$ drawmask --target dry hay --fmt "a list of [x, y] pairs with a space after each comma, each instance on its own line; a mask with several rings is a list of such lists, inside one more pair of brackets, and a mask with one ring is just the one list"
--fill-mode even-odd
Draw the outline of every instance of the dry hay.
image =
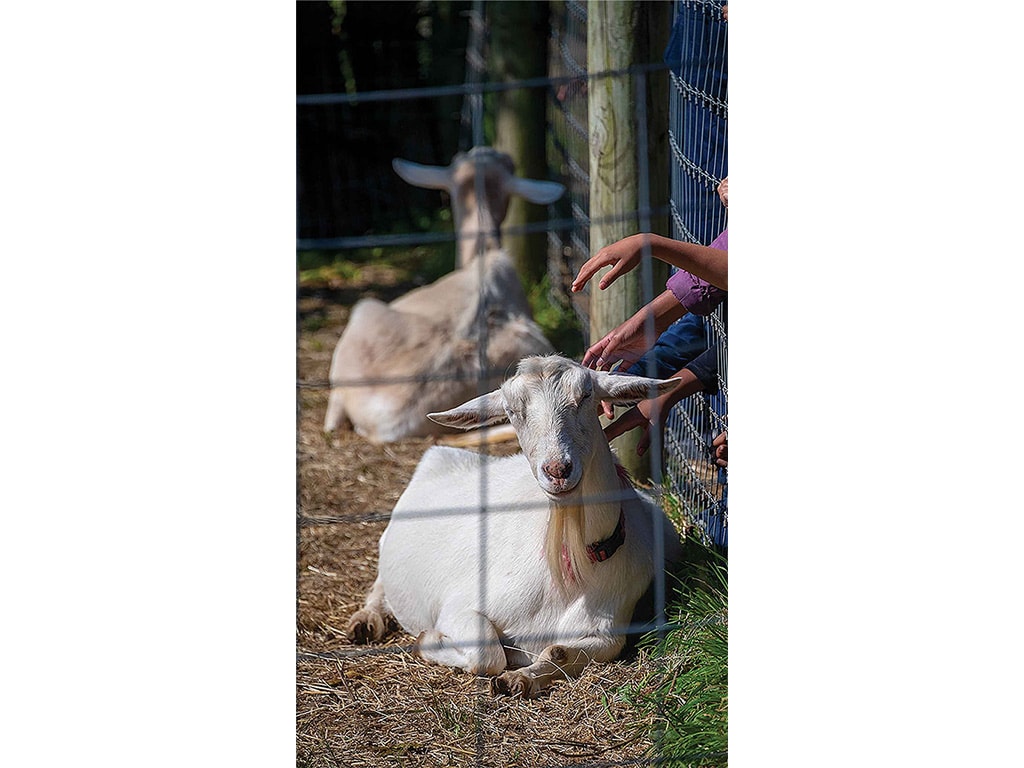
[[632, 740], [631, 731], [623, 725], [630, 712], [607, 693], [635, 674], [626, 663], [591, 665], [578, 680], [555, 686], [548, 697], [527, 701], [505, 697], [490, 697], [485, 679], [415, 660], [392, 644], [393, 652], [345, 659], [301, 660], [298, 668], [297, 721], [298, 764], [306, 766], [497, 766], [556, 766], [643, 760], [647, 740]]
[[[431, 439], [414, 439], [377, 447], [347, 431], [329, 437], [322, 432], [327, 389], [302, 386], [299, 391], [298, 470], [296, 751], [299, 766], [549, 766], [604, 764], [645, 764], [650, 744], [648, 738], [634, 738], [626, 722], [634, 714], [613, 693], [637, 675], [637, 657], [608, 664], [592, 664], [578, 680], [557, 684], [548, 695], [536, 700], [490, 697], [485, 679], [413, 659], [406, 650], [413, 638], [398, 631], [383, 646], [353, 646], [342, 631], [376, 577], [377, 543], [389, 513]], [[300, 382], [326, 382], [332, 350], [349, 311], [335, 296], [299, 295], [298, 375]]]

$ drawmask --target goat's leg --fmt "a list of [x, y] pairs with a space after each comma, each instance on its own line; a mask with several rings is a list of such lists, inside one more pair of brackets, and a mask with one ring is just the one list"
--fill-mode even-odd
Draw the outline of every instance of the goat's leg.
[[345, 633], [353, 643], [362, 644], [381, 640], [393, 628], [394, 616], [386, 606], [383, 582], [379, 575], [367, 596], [364, 607], [355, 613], [350, 619]]
[[324, 423], [324, 431], [329, 432], [333, 432], [340, 429], [347, 429], [351, 423], [347, 416], [345, 411], [343, 394], [340, 388], [331, 388]]
[[371, 298], [365, 298], [358, 301], [352, 309], [347, 324], [336, 345], [332, 356], [328, 377], [331, 387], [324, 422], [324, 432], [331, 432], [348, 428], [353, 424], [351, 414], [355, 413], [359, 422], [359, 393], [352, 389], [345, 390], [337, 386], [341, 381], [352, 381], [364, 378], [372, 371], [375, 360], [366, 357], [364, 350], [367, 345], [375, 342], [385, 349], [390, 347], [381, 330], [395, 324], [392, 311], [381, 301]]
[[506, 668], [507, 662], [498, 631], [487, 618], [478, 612], [470, 609], [457, 609], [450, 611], [443, 610], [435, 628], [421, 632], [416, 641], [413, 651], [414, 655], [437, 664], [460, 668], [473, 674], [490, 675], [497, 674]]
[[536, 698], [554, 682], [579, 676], [590, 661], [607, 661], [616, 657], [624, 644], [624, 638], [595, 638], [582, 639], [572, 644], [554, 644], [544, 649], [533, 664], [522, 668], [505, 672], [491, 681], [491, 695], [507, 694], [520, 696], [524, 698]]

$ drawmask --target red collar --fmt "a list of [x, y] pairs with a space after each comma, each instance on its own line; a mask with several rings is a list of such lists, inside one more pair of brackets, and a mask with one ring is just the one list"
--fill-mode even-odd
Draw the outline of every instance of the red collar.
[[[625, 541], [625, 517], [623, 508], [620, 504], [620, 513], [617, 526], [610, 536], [604, 540], [590, 544], [586, 548], [588, 557], [591, 562], [602, 562], [610, 558]], [[623, 489], [629, 489], [633, 487], [632, 480], [628, 471], [619, 463], [615, 461], [615, 470]]]
[[604, 540], [591, 544], [586, 547], [587, 555], [591, 562], [601, 562], [610, 558], [624, 542], [625, 538], [625, 520], [624, 511], [620, 508], [620, 513], [618, 523], [612, 534]]
[[[611, 557], [624, 542], [625, 538], [625, 520], [624, 511], [620, 508], [619, 521], [611, 536], [602, 541], [591, 544], [586, 547], [588, 559], [593, 563], [605, 561]], [[568, 553], [567, 547], [563, 544], [562, 549], [562, 559], [567, 575], [568, 581], [572, 582], [576, 581], [571, 562]]]
[[[618, 523], [611, 535], [604, 540], [590, 544], [586, 548], [588, 559], [593, 563], [605, 561], [611, 557], [625, 541], [625, 520], [624, 509], [620, 503], [620, 513]], [[632, 482], [628, 472], [621, 464], [615, 463], [616, 473], [624, 489], [632, 487]], [[562, 556], [570, 582], [575, 580], [567, 549], [563, 543]]]

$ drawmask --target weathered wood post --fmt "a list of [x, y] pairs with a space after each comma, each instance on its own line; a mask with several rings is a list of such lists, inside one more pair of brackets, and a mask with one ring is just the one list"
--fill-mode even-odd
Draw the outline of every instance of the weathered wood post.
[[[640, 230], [640, 170], [638, 162], [637, 113], [638, 99], [646, 99], [648, 89], [638, 93], [637, 80], [632, 74], [591, 79], [588, 92], [590, 147], [590, 251], [592, 255], [605, 246]], [[652, 41], [648, 31], [646, 2], [590, 0], [588, 4], [587, 41], [587, 67], [591, 75], [611, 70], [623, 70], [639, 63], [648, 63]], [[653, 283], [645, 296], [642, 282], [643, 270], [639, 268], [620, 278], [603, 292], [597, 289], [600, 273], [592, 279], [590, 297], [590, 338], [595, 341], [633, 315], [644, 303], [663, 290], [668, 269], [655, 259], [652, 263]], [[640, 432], [635, 429], [615, 440], [616, 451], [628, 470], [640, 477], [649, 476], [649, 461], [636, 455]], [[660, 166], [652, 176], [664, 185], [667, 180], [663, 147], [655, 145], [641, 149], [657, 149], [653, 161]], [[667, 188], [645, 196], [652, 206], [663, 204], [667, 197]], [[658, 125], [653, 131], [648, 123], [645, 127], [648, 137], [662, 137], [663, 129]], [[654, 119], [663, 119], [664, 107], [660, 105], [653, 113]], [[649, 122], [652, 116], [644, 104]]]

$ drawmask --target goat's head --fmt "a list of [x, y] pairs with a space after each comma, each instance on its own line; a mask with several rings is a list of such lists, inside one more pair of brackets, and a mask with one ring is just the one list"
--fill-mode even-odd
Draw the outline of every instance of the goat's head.
[[558, 355], [527, 357], [519, 363], [516, 374], [507, 380], [499, 389], [445, 412], [428, 414], [429, 418], [443, 425], [467, 429], [509, 420], [515, 429], [522, 449], [542, 490], [553, 500], [562, 501], [575, 490], [598, 446], [606, 446], [599, 419], [598, 400], [622, 404], [632, 403], [667, 392], [679, 384], [679, 379], [663, 380], [593, 371]]
[[500, 242], [499, 228], [506, 215], [511, 195], [518, 195], [531, 202], [539, 204], [548, 204], [560, 198], [565, 190], [564, 186], [555, 182], [524, 179], [516, 176], [514, 164], [510, 156], [489, 147], [475, 147], [468, 152], [459, 152], [448, 167], [423, 165], [396, 158], [392, 164], [399, 176], [414, 186], [447, 190], [451, 197], [456, 230], [464, 236], [477, 234], [492, 238], [496, 244]]

